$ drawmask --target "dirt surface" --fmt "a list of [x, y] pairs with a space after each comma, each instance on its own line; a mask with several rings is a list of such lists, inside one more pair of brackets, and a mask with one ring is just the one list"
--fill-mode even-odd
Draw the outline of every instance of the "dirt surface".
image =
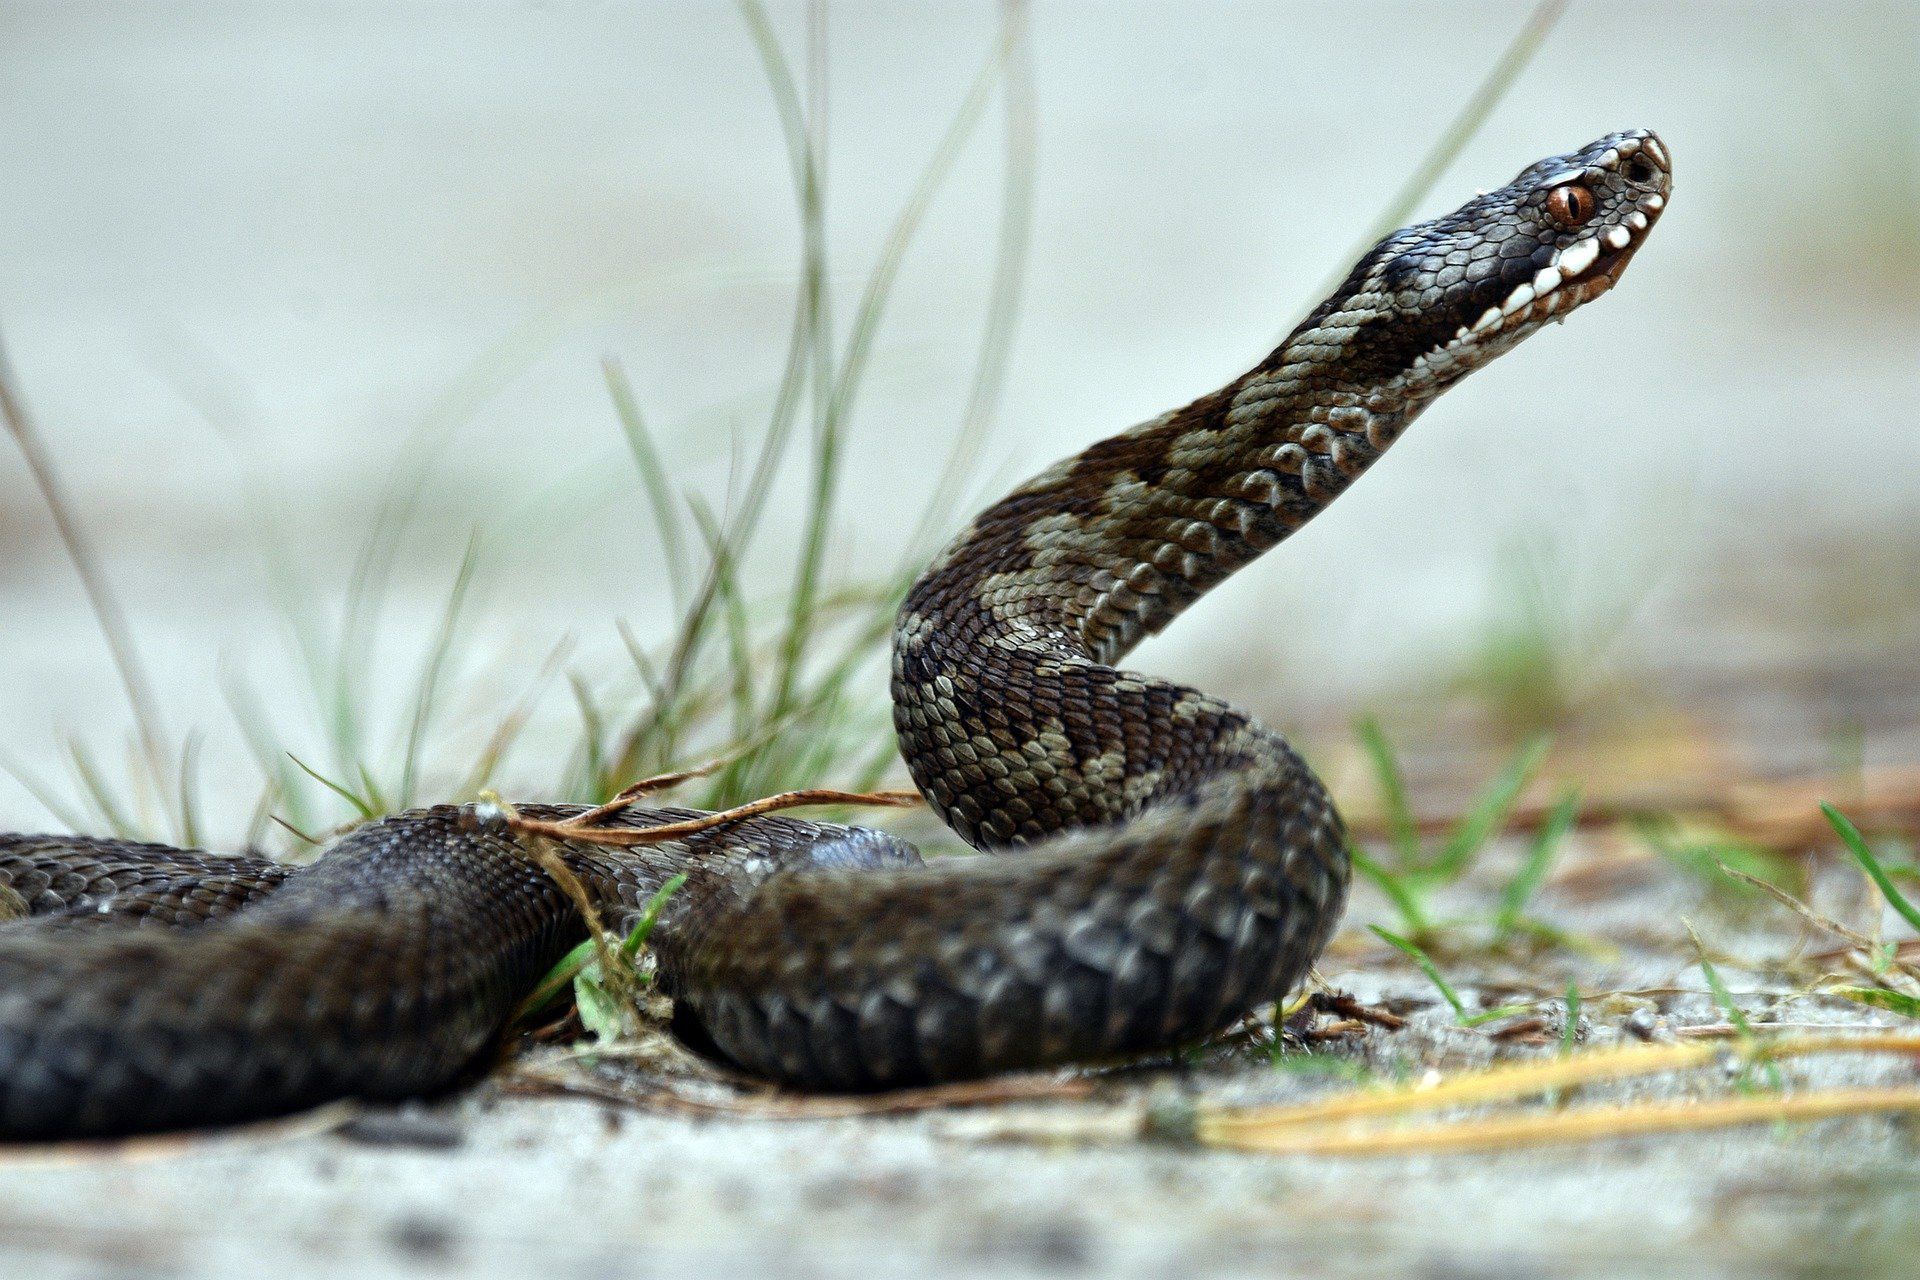
[[[1920, 1243], [1920, 1142], [1905, 1120], [1869, 1118], [1468, 1155], [1355, 1158], [1244, 1155], [1137, 1137], [1136, 1121], [1148, 1100], [1244, 1104], [1301, 1100], [1376, 1083], [1560, 1053], [1569, 980], [1584, 992], [1576, 1038], [1584, 1046], [1715, 1038], [1728, 1015], [1707, 990], [1684, 924], [1691, 921], [1746, 1016], [1762, 1027], [1894, 1026], [1903, 1020], [1829, 995], [1803, 994], [1819, 971], [1845, 969], [1791, 913], [1595, 835], [1578, 840], [1535, 903], [1534, 916], [1567, 933], [1565, 944], [1494, 953], [1473, 921], [1452, 925], [1436, 954], [1469, 1008], [1520, 1003], [1525, 1012], [1463, 1028], [1426, 978], [1357, 925], [1390, 919], [1380, 899], [1360, 893], [1353, 923], [1321, 968], [1327, 984], [1407, 1021], [1400, 1029], [1351, 1024], [1333, 1013], [1294, 1023], [1322, 1040], [1284, 1044], [1278, 1067], [1265, 1028], [1187, 1058], [1094, 1077], [1083, 1098], [825, 1120], [662, 1113], [661, 1104], [773, 1110], [763, 1100], [716, 1084], [679, 1080], [663, 1096], [651, 1069], [567, 1064], [587, 1087], [653, 1098], [643, 1109], [594, 1098], [522, 1096], [500, 1078], [443, 1103], [312, 1117], [275, 1130], [98, 1152], [12, 1152], [0, 1167], [0, 1272], [31, 1277], [311, 1276], [1126, 1275], [1902, 1275]], [[1781, 1067], [1785, 1090], [1914, 1082], [1913, 1060], [1843, 1056]], [[1730, 1095], [1740, 1087], [1731, 1066], [1588, 1091], [1561, 1104]], [[1871, 930], [1878, 908], [1849, 867], [1828, 859], [1804, 889], [1824, 911]], [[1493, 900], [1525, 851], [1510, 840], [1432, 906], [1442, 920]], [[551, 1050], [522, 1061], [552, 1071]]]

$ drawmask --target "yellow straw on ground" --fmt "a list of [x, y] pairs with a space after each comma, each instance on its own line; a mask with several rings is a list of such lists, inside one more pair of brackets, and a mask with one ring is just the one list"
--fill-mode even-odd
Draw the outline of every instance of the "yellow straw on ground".
[[1523, 1148], [1672, 1132], [1705, 1130], [1768, 1122], [1821, 1119], [1893, 1112], [1920, 1112], [1920, 1087], [1835, 1090], [1799, 1096], [1746, 1096], [1687, 1102], [1665, 1102], [1583, 1108], [1557, 1113], [1497, 1116], [1451, 1123], [1400, 1128], [1351, 1129], [1327, 1126], [1304, 1127], [1287, 1125], [1269, 1131], [1247, 1124], [1226, 1135], [1210, 1132], [1203, 1121], [1201, 1139], [1209, 1146], [1266, 1154], [1383, 1155]]
[[[1463, 1145], [1578, 1140], [1583, 1134], [1566, 1129], [1571, 1117], [1608, 1117], [1617, 1125], [1625, 1115], [1665, 1116], [1665, 1104], [1477, 1120], [1413, 1130], [1352, 1128], [1349, 1121], [1510, 1100], [1558, 1089], [1707, 1067], [1722, 1061], [1774, 1061], [1826, 1053], [1889, 1053], [1920, 1056], [1920, 1033], [1842, 1034], [1763, 1039], [1744, 1046], [1695, 1042], [1666, 1045], [1635, 1045], [1462, 1074], [1436, 1083], [1418, 1083], [1303, 1104], [1223, 1110], [1203, 1109], [1194, 1120], [1194, 1136], [1205, 1145], [1251, 1150], [1292, 1150], [1295, 1143], [1316, 1151], [1382, 1151], [1403, 1149], [1391, 1144], [1408, 1134], [1460, 1134]], [[1748, 1121], [1700, 1119], [1727, 1102], [1672, 1104], [1673, 1116], [1691, 1116], [1697, 1119], [1683, 1124], [1672, 1117], [1657, 1121], [1657, 1128], [1707, 1127]], [[1824, 1099], [1880, 1096], [1842, 1092], [1789, 1099], [1779, 1097], [1727, 1100], [1773, 1106], [1818, 1107]], [[1895, 1091], [1898, 1096], [1920, 1098], [1920, 1092]]]

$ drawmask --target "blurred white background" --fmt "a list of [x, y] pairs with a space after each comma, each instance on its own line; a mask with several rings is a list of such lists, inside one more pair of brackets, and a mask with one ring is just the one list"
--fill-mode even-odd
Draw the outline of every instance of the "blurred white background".
[[[612, 619], [663, 624], [657, 544], [637, 498], [598, 362], [621, 358], [678, 477], [723, 495], [736, 433], [755, 439], [785, 354], [800, 228], [778, 120], [741, 17], [718, 3], [5, 4], [0, 5], [0, 324], [28, 402], [130, 614], [174, 732], [204, 727], [210, 782], [243, 818], [257, 788], [218, 690], [223, 662], [289, 703], [295, 670], [262, 564], [259, 511], [276, 512], [321, 596], [337, 600], [384, 482], [412, 441], [435, 441], [425, 519], [411, 532], [392, 619], [403, 687], [473, 525], [486, 527], [482, 627], [458, 659], [510, 688], [571, 631], [586, 661], [620, 651]], [[1423, 216], [1610, 129], [1656, 127], [1675, 154], [1676, 198], [1618, 293], [1461, 387], [1331, 514], [1200, 606], [1137, 663], [1201, 682], [1276, 719], [1351, 708], [1443, 668], [1495, 609], [1516, 548], [1527, 548], [1576, 608], [1619, 614], [1613, 645], [1641, 663], [1763, 664], [1784, 654], [1911, 651], [1920, 585], [1920, 157], [1920, 5], [1576, 3], [1504, 103], [1439, 184]], [[1525, 4], [1132, 4], [1039, 2], [1031, 29], [1037, 129], [1033, 236], [1008, 381], [977, 493], [1219, 384], [1256, 360], [1312, 301], [1527, 16]], [[977, 131], [908, 253], [850, 443], [849, 508], [835, 544], [853, 569], [889, 564], [926, 499], [966, 398], [990, 281], [1003, 162], [998, 105]], [[828, 219], [841, 327], [890, 223], [995, 42], [996, 7], [975, 2], [830, 6]], [[51, 777], [70, 734], [112, 751], [129, 722], [97, 631], [18, 455], [0, 447], [0, 756]], [[778, 493], [749, 578], [779, 585], [805, 486], [799, 466]], [[0, 775], [0, 829], [47, 825], [48, 814]], [[806, 10], [775, 3], [774, 20], [798, 58]]]

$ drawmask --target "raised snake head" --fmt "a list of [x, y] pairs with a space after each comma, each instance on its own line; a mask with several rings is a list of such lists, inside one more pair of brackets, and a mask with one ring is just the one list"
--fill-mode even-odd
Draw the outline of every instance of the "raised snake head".
[[1550, 320], [1557, 320], [1613, 287], [1666, 205], [1672, 185], [1669, 152], [1652, 131], [1636, 130], [1606, 135], [1577, 151], [1535, 162], [1504, 187], [1480, 194], [1449, 214], [1396, 231], [1378, 243], [1281, 349], [1289, 359], [1305, 356], [1317, 365], [1338, 368], [1341, 382], [1367, 388], [1384, 403], [1422, 403]]

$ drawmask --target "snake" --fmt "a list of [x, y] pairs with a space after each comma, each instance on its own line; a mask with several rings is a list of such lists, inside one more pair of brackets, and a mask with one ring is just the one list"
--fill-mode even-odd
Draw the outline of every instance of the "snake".
[[[799, 1090], [862, 1092], [953, 1082], [1012, 1071], [1115, 1062], [1201, 1043], [1281, 1000], [1304, 981], [1344, 911], [1351, 871], [1349, 837], [1327, 789], [1282, 736], [1214, 695], [1115, 665], [1210, 589], [1323, 511], [1443, 390], [1615, 285], [1669, 200], [1670, 154], [1654, 132], [1634, 129], [1543, 160], [1445, 215], [1386, 234], [1267, 358], [1215, 391], [1058, 462], [985, 510], [936, 557], [905, 595], [891, 639], [893, 723], [905, 765], [925, 803], [976, 853], [929, 859], [889, 832], [763, 813], [706, 823], [695, 810], [634, 805], [596, 817], [595, 839], [564, 838], [590, 812], [577, 805], [444, 805], [391, 815], [340, 834], [307, 866], [99, 837], [0, 835], [0, 1139], [69, 1139], [234, 1124], [346, 1098], [386, 1101], [442, 1092], [485, 1070], [519, 1001], [590, 927], [629, 928], [675, 877], [648, 944], [680, 1038], [731, 1069]], [[557, 869], [529, 852], [528, 822], [555, 828]]]

